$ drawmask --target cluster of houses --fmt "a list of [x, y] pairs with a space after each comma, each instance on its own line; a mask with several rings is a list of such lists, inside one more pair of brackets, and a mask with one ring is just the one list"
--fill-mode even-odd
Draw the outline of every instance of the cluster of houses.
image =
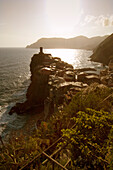
[[10, 114], [14, 113], [12, 112], [17, 112], [18, 114], [29, 113], [35, 108], [35, 110], [39, 110], [39, 106], [43, 107], [46, 114], [45, 115], [45, 120], [47, 117], [48, 113], [53, 113], [55, 108], [59, 105], [61, 105], [64, 101], [68, 103], [71, 99], [73, 95], [74, 95], [78, 92], [87, 87], [91, 84], [96, 82], [97, 83], [106, 85], [112, 88], [113, 84], [113, 62], [111, 61], [108, 66], [108, 67], [102, 70], [99, 75], [94, 68], [92, 68], [74, 69], [72, 65], [66, 63], [59, 58], [57, 57], [52, 57], [51, 54], [45, 54], [43, 53], [43, 49], [41, 46], [39, 54], [35, 54], [32, 58], [30, 66], [31, 74], [31, 83], [29, 87], [28, 88], [26, 96], [27, 100], [23, 103], [18, 103], [11, 109]]

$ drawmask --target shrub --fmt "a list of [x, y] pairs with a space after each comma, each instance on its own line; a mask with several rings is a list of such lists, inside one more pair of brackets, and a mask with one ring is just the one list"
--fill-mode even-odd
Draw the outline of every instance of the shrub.
[[71, 153], [71, 158], [74, 166], [80, 167], [81, 168], [85, 168], [85, 167], [94, 169], [103, 168], [104, 166], [107, 167], [108, 163], [105, 159], [105, 157], [108, 152], [107, 144], [108, 140], [108, 136], [111, 128], [113, 128], [112, 123], [113, 125], [113, 114], [108, 114], [110, 113], [102, 111], [98, 111], [91, 109], [86, 109], [86, 111], [85, 112], [81, 111], [79, 111], [73, 119], [75, 123], [75, 127], [74, 129], [70, 129], [62, 130], [64, 139], [64, 142], [62, 143], [68, 143], [68, 147]]
[[106, 100], [103, 99], [105, 99], [110, 95], [111, 95], [112, 91], [113, 90], [103, 85], [93, 84], [86, 89], [81, 92], [77, 93], [73, 98], [69, 105], [65, 108], [65, 112], [69, 113], [68, 114], [74, 115], [77, 113], [75, 112], [81, 111], [85, 111], [86, 108], [90, 108], [98, 110], [103, 109], [105, 111], [110, 111], [110, 110], [112, 106], [113, 97], [111, 96]]
[[27, 140], [25, 136], [22, 135], [17, 137], [13, 136], [12, 136], [8, 143], [4, 146], [0, 148], [0, 169], [6, 170], [9, 169], [14, 170], [18, 169], [27, 162], [29, 162], [33, 157], [39, 153], [40, 153], [41, 149], [40, 144], [41, 146], [42, 141], [38, 138], [32, 137], [27, 137]]

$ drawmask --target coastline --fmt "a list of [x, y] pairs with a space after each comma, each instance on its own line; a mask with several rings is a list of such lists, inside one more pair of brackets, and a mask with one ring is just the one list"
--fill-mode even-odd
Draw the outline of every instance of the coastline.
[[[75, 144], [69, 140], [75, 141], [80, 143], [77, 143], [73, 153], [72, 147], [65, 148], [67, 152], [68, 150], [73, 156], [75, 152], [75, 149], [79, 156], [78, 150], [83, 144], [85, 148], [89, 146], [87, 142], [90, 138], [92, 143], [93, 141], [93, 145], [101, 147], [103, 145], [104, 149], [107, 155], [106, 147], [107, 145], [106, 141], [110, 132], [110, 127], [113, 121], [113, 117], [111, 112], [113, 108], [111, 104], [113, 90], [111, 82], [108, 81], [108, 76], [110, 76], [110, 71], [106, 68], [100, 72], [100, 75], [96, 74], [96, 70], [93, 68], [74, 69], [72, 65], [67, 63], [63, 61], [58, 57], [54, 58], [49, 54], [43, 53], [43, 49], [41, 47], [39, 54], [34, 54], [31, 61], [30, 65], [31, 77], [31, 82], [28, 88], [26, 95], [26, 101], [22, 103], [18, 103], [10, 110], [10, 114], [17, 113], [21, 117], [26, 115], [28, 119], [27, 120], [23, 127], [17, 130], [12, 130], [8, 137], [5, 141], [1, 142], [0, 148], [2, 152], [1, 156], [3, 161], [2, 162], [1, 167], [8, 166], [12, 167], [15, 169], [34, 166], [34, 168], [39, 167], [45, 167], [49, 166], [49, 162], [47, 165], [43, 166], [43, 161], [41, 155], [47, 149], [54, 145], [55, 142], [61, 140], [62, 138], [62, 142], [58, 143], [57, 148], [55, 146], [49, 151], [52, 153], [57, 150], [63, 151], [60, 146], [65, 142], [66, 146], [70, 143], [74, 148]], [[72, 156], [63, 152], [66, 155], [64, 160], [62, 155], [57, 157], [61, 161], [66, 161], [66, 158], [73, 160]], [[34, 162], [38, 156], [40, 164]], [[101, 155], [105, 156], [102, 149]], [[94, 136], [96, 140], [97, 145], [95, 145]], [[87, 163], [87, 157], [83, 160], [83, 164], [85, 159]], [[83, 149], [79, 151], [83, 154]], [[6, 157], [6, 148], [8, 157]], [[104, 131], [106, 135], [102, 135]], [[93, 150], [89, 148], [91, 151], [93, 154]], [[101, 138], [98, 138], [98, 133]], [[100, 128], [103, 132], [101, 134]], [[90, 161], [91, 166], [92, 165], [92, 161]], [[82, 134], [83, 138], [80, 138]], [[86, 154], [85, 150], [84, 152], [85, 156]], [[69, 138], [67, 142], [67, 137]], [[98, 162], [98, 157], [96, 161]], [[108, 124], [105, 122], [108, 121]]]
[[[83, 82], [83, 80], [82, 81], [80, 77], [84, 77], [84, 76], [87, 76], [92, 74], [92, 71], [95, 71], [95, 69], [92, 68], [84, 68], [84, 69], [72, 69], [72, 65], [69, 65], [67, 63], [64, 64], [64, 62], [63, 63], [64, 65], [66, 64], [68, 68], [68, 66], [71, 67], [71, 69], [70, 69], [69, 70], [67, 69], [67, 70], [63, 70], [63, 72], [62, 73], [57, 73], [61, 75], [56, 75], [59, 76], [59, 77], [62, 76], [61, 74], [64, 74], [65, 72], [70, 70], [71, 71], [74, 72], [75, 75], [74, 77], [76, 77], [76, 74], [78, 74], [79, 75], [79, 81], [81, 80], [81, 82]], [[74, 84], [72, 83], [69, 84], [69, 82], [68, 81], [70, 81], [69, 79], [67, 80], [67, 84], [64, 84], [64, 87], [69, 88], [70, 89], [70, 87], [73, 88], [73, 84], [75, 89], [75, 91], [80, 91], [81, 90], [81, 84], [79, 83], [78, 85], [77, 83]], [[89, 73], [88, 74], [81, 75], [81, 72], [84, 72], [85, 71], [85, 72], [89, 70]], [[29, 114], [30, 113], [32, 114], [32, 110], [33, 108], [31, 108], [31, 111], [30, 110], [26, 113], [27, 116], [27, 113]], [[36, 109], [38, 113], [39, 108], [36, 106], [37, 108]], [[73, 82], [76, 82], [77, 80], [73, 79]], [[84, 83], [87, 83], [87, 80], [84, 80], [85, 82]], [[61, 59], [57, 58], [58, 60], [61, 61]], [[66, 94], [66, 96], [69, 96], [69, 98], [70, 98], [69, 94], [68, 95]], [[62, 65], [60, 69], [62, 70]], [[41, 107], [43, 108], [44, 111], [44, 106]], [[65, 94], [63, 94], [65, 96]], [[58, 96], [58, 98], [60, 97]], [[56, 69], [57, 72], [57, 69]], [[59, 63], [59, 62], [57, 61]], [[26, 105], [25, 106], [26, 107]], [[30, 109], [28, 108], [28, 109]], [[26, 112], [26, 110], [25, 111]], [[57, 64], [58, 65], [58, 64]], [[59, 68], [58, 68], [59, 69]], [[67, 75], [66, 75], [67, 76]], [[84, 79], [84, 78], [83, 78]], [[98, 78], [97, 78], [98, 79]], [[60, 81], [61, 81], [61, 80]], [[72, 87], [71, 86], [72, 86]], [[74, 93], [75, 93], [75, 92]], [[68, 98], [68, 97], [67, 97]], [[59, 99], [60, 100], [60, 99]], [[44, 103], [44, 102], [43, 102]], [[36, 112], [36, 111], [35, 112]], [[44, 120], [44, 119], [43, 120]]]

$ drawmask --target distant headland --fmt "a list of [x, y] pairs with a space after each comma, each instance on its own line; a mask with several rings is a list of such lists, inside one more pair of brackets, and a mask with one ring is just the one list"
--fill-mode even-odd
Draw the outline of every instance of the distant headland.
[[79, 36], [72, 38], [67, 39], [63, 38], [42, 38], [38, 40], [36, 40], [38, 41], [32, 44], [27, 46], [26, 48], [40, 48], [40, 46], [42, 46], [46, 49], [56, 48], [60, 48], [75, 49], [80, 49], [93, 50], [103, 41], [109, 36], [107, 35], [103, 36], [98, 36], [89, 38], [84, 36]]

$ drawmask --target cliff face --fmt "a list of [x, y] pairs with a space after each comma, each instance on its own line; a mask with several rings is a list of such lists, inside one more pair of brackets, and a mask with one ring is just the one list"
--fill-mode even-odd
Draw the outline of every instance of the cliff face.
[[[61, 61], [61, 59], [57, 57], [52, 57], [51, 54], [44, 54], [42, 50], [42, 48], [40, 48], [40, 53], [38, 54], [34, 54], [31, 60], [30, 66], [31, 76], [31, 82], [29, 87], [28, 88], [26, 96], [27, 100], [23, 103], [16, 103], [16, 105], [10, 110], [9, 114], [13, 114], [15, 111], [17, 114], [30, 113], [35, 113], [44, 112], [45, 117], [46, 119], [47, 115], [53, 113], [55, 109], [62, 105], [64, 103], [68, 103], [71, 99], [74, 94], [80, 91], [84, 88], [88, 86], [88, 84], [92, 83], [93, 82], [99, 82], [99, 80], [98, 76], [92, 75], [91, 77], [90, 73], [88, 78], [88, 74], [83, 74], [85, 75], [78, 74], [78, 83], [77, 80], [76, 74], [81, 72], [83, 73], [83, 69], [78, 70], [73, 68], [73, 66], [63, 61]], [[91, 70], [89, 71], [93, 70], [89, 68], [85, 69], [84, 70], [85, 71]], [[94, 68], [93, 71], [95, 70]]]
[[61, 48], [76, 49], [82, 49], [91, 50], [95, 48], [100, 43], [108, 37], [106, 36], [101, 37], [97, 36], [99, 37], [88, 38], [84, 36], [77, 36], [79, 37], [69, 38], [71, 39], [59, 38], [44, 38], [40, 39], [36, 42], [26, 47], [29, 48], [40, 48], [38, 47], [42, 46], [47, 49], [48, 47], [48, 49], [51, 48]]
[[[65, 77], [65, 78], [63, 77], [66, 72], [67, 67], [68, 68], [73, 69], [73, 67], [69, 64], [62, 61], [61, 60], [61, 59], [57, 57], [55, 58], [52, 57], [51, 54], [44, 54], [42, 50], [42, 48], [40, 48], [40, 53], [38, 54], [34, 54], [34, 55], [31, 60], [30, 68], [31, 74], [31, 82], [29, 88], [28, 86], [27, 95], [26, 93], [27, 100], [23, 103], [18, 103], [10, 110], [9, 114], [11, 114], [15, 112], [19, 114], [28, 113], [32, 113], [34, 108], [36, 108], [38, 109], [38, 111], [40, 106], [43, 110], [44, 108], [44, 103], [48, 98], [48, 97], [52, 99], [53, 102], [53, 99], [54, 93], [57, 100], [58, 103], [62, 97], [61, 93], [57, 92], [55, 95], [55, 91], [53, 92], [52, 93], [53, 89], [57, 89], [58, 86], [61, 82], [61, 84], [65, 82], [65, 79], [70, 79], [70, 76], [69, 78]], [[71, 80], [74, 80], [75, 76], [74, 77], [74, 73], [70, 73], [68, 72], [69, 75], [72, 74], [71, 76]], [[63, 85], [66, 86], [67, 86], [67, 84]]]
[[[95, 82], [100, 83], [100, 79], [98, 75], [96, 75], [93, 73], [85, 73], [82, 71], [91, 71], [91, 68], [85, 69], [75, 70], [72, 65], [66, 63], [59, 58], [57, 57], [52, 57], [51, 54], [45, 54], [44, 55], [43, 50], [41, 46], [39, 54], [34, 54], [31, 60], [30, 66], [31, 76], [31, 82], [29, 87], [28, 88], [26, 96], [27, 100], [23, 103], [16, 103], [16, 105], [10, 110], [9, 114], [11, 114], [15, 112], [19, 114], [28, 113], [33, 113], [33, 110], [36, 109], [36, 113], [39, 112], [39, 108], [41, 108], [43, 112], [46, 108], [46, 113], [53, 113], [54, 107], [55, 104], [57, 106], [62, 105], [63, 102], [68, 102], [74, 94], [82, 89]], [[102, 43], [100, 45], [95, 51], [95, 53], [97, 53], [99, 58], [95, 59], [96, 61], [100, 61], [106, 63], [109, 61], [109, 57], [113, 52], [113, 34], [110, 36]], [[76, 78], [76, 75], [78, 75], [78, 78]], [[93, 69], [92, 71], [97, 71]]]
[[32, 105], [43, 104], [44, 100], [49, 94], [49, 88], [48, 84], [49, 76], [49, 72], [48, 70], [45, 74], [43, 71], [44, 71], [43, 68], [47, 61], [50, 65], [52, 62], [52, 56], [48, 54], [40, 53], [39, 54], [35, 54], [32, 58], [30, 66], [31, 76], [31, 83], [27, 91], [27, 96], [26, 94], [28, 102]]
[[[16, 105], [10, 110], [9, 114], [13, 114], [15, 111], [17, 114], [32, 113], [38, 113], [43, 112], [45, 116], [44, 120], [45, 119], [46, 119], [48, 115], [54, 112], [56, 106], [57, 109], [59, 105], [60, 106], [64, 103], [69, 103], [73, 95], [82, 90], [82, 89], [95, 82], [100, 83], [100, 79], [99, 76], [93, 73], [87, 73], [87, 71], [97, 71], [94, 69], [89, 68], [83, 69], [77, 69], [75, 70], [72, 65], [69, 64], [62, 61], [61, 60], [60, 58], [56, 57], [52, 57], [51, 54], [44, 54], [42, 50], [42, 48], [40, 48], [40, 53], [38, 54], [34, 54], [31, 60], [30, 66], [31, 76], [31, 82], [29, 87], [28, 88], [26, 96], [27, 100], [23, 103], [16, 103]], [[86, 71], [86, 73], [84, 72], [82, 71]]]
[[112, 58], [113, 60], [113, 34], [112, 34], [108, 37], [101, 43], [100, 44], [94, 51], [93, 55], [91, 56], [91, 60], [94, 61], [104, 63], [102, 64], [107, 64], [107, 66]]

